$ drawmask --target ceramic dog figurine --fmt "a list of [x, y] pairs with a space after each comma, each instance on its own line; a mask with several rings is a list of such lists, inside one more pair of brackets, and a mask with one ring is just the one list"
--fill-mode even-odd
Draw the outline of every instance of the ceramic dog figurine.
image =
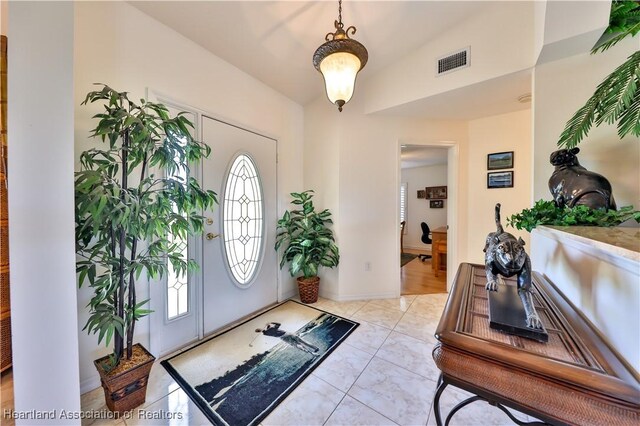
[[542, 329], [542, 323], [535, 309], [531, 292], [531, 264], [530, 259], [524, 248], [525, 243], [521, 238], [517, 239], [511, 234], [504, 231], [500, 218], [500, 203], [495, 205], [495, 220], [497, 231], [488, 234], [484, 248], [487, 283], [485, 288], [489, 291], [498, 291], [498, 274], [507, 277], [517, 276], [518, 293], [525, 309], [527, 327], [535, 329]]
[[612, 188], [610, 183], [604, 176], [588, 170], [580, 165], [576, 155], [581, 151], [578, 147], [569, 150], [563, 149], [553, 152], [550, 157], [550, 163], [556, 167], [548, 182], [549, 189], [558, 207], [584, 205], [594, 209], [603, 208], [616, 210], [616, 204], [612, 194]]

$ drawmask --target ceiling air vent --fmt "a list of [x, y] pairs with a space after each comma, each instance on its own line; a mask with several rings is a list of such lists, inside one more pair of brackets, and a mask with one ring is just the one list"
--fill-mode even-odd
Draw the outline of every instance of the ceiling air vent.
[[470, 66], [469, 55], [470, 57], [470, 47], [460, 50], [442, 57], [437, 60], [437, 76], [441, 75], [463, 68]]

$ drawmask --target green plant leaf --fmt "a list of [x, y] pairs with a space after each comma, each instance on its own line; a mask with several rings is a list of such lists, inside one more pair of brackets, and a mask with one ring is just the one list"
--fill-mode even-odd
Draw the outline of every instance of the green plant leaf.
[[587, 206], [565, 207], [561, 208], [557, 207], [553, 201], [538, 200], [531, 209], [525, 209], [518, 213], [507, 218], [507, 224], [518, 229], [524, 229], [530, 232], [539, 225], [570, 226], [578, 225], [583, 226], [595, 226], [610, 227], [615, 226], [632, 219], [640, 224], [640, 212], [633, 209], [633, 206], [626, 206], [616, 210], [591, 209]]

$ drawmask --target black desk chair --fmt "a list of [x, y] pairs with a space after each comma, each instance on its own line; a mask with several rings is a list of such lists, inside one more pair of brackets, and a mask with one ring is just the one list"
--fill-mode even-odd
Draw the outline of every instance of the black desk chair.
[[[422, 222], [421, 225], [422, 230], [423, 234], [421, 238], [421, 241], [425, 244], [431, 244], [432, 242], [430, 229], [428, 225], [424, 222]], [[424, 262], [427, 259], [431, 258], [433, 256], [424, 254], [419, 254], [419, 259]]]

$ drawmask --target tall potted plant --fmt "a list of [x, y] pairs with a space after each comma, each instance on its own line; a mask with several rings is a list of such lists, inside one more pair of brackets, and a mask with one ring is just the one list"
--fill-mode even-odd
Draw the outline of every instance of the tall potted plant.
[[188, 164], [208, 156], [211, 148], [192, 139], [188, 129], [193, 126], [182, 113], [171, 118], [165, 105], [142, 101], [138, 104], [130, 100], [126, 92], [118, 92], [104, 84], [101, 90], [89, 92], [83, 104], [102, 102], [104, 110], [93, 118], [98, 121], [90, 136], [102, 140], [102, 145], [83, 152], [80, 157], [81, 170], [75, 173], [75, 207], [77, 267], [79, 287], [86, 283], [94, 291], [88, 306], [89, 318], [84, 328], [90, 334], [98, 334], [98, 343], [104, 342], [108, 348], [113, 341], [113, 353], [94, 362], [100, 375], [109, 409], [122, 413], [144, 403], [147, 379], [154, 359], [141, 345], [133, 343], [136, 321], [151, 313], [145, 306], [149, 300], [137, 300], [136, 283], [144, 273], [153, 278], [161, 277], [170, 268], [179, 275], [198, 267], [194, 262], [185, 258], [183, 249], [187, 236], [203, 230], [203, 216], [197, 212], [211, 209], [216, 202], [216, 193], [201, 189], [197, 181], [189, 175]]
[[277, 223], [277, 233], [275, 249], [279, 250], [283, 246], [280, 269], [289, 261], [289, 271], [292, 277], [303, 274], [297, 278], [301, 302], [306, 303], [316, 303], [318, 296], [320, 278], [316, 275], [320, 266], [332, 268], [339, 264], [339, 251], [332, 231], [327, 225], [332, 223], [331, 214], [328, 209], [316, 213], [312, 199], [314, 191], [308, 190], [301, 193], [290, 193], [293, 198], [291, 203], [299, 208], [291, 211], [286, 211], [281, 219]]

